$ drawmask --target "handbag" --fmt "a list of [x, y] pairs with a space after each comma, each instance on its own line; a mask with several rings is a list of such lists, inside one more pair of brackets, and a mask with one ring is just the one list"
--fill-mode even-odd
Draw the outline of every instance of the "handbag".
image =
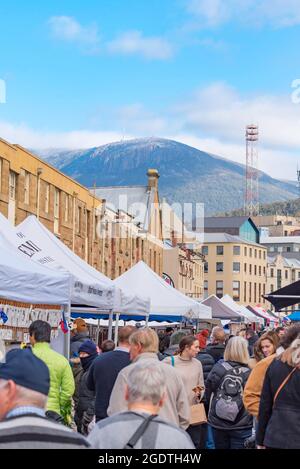
[[202, 424], [207, 423], [207, 418], [205, 408], [203, 403], [197, 403], [199, 404], [192, 405], [190, 408], [190, 425], [193, 426]]

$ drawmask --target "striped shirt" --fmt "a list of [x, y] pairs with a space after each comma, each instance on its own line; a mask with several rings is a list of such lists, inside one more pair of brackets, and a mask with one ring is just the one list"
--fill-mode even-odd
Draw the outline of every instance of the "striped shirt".
[[44, 417], [37, 416], [35, 413], [31, 414], [27, 413], [26, 415], [17, 416], [8, 418], [0, 423], [0, 449], [83, 449], [88, 448], [91, 446], [83, 436], [60, 424], [58, 424]]

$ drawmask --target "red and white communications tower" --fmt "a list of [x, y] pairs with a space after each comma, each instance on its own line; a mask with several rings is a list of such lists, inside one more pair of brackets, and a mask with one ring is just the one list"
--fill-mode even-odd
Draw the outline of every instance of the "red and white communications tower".
[[245, 202], [245, 215], [250, 216], [254, 216], [259, 215], [259, 182], [258, 159], [258, 148], [259, 130], [257, 125], [252, 124], [246, 126], [246, 179]]

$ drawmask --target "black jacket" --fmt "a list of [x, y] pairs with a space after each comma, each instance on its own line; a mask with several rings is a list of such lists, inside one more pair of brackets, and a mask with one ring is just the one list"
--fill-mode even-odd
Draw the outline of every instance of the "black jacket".
[[[122, 369], [130, 364], [130, 357], [129, 353], [121, 350], [114, 350], [114, 351], [103, 353], [96, 358], [91, 367], [87, 379], [87, 385], [90, 390], [96, 392], [95, 411], [96, 417], [96, 421], [107, 418], [107, 411], [111, 394], [116, 380], [119, 373]], [[120, 396], [120, 399], [125, 399], [125, 396]]]
[[88, 338], [89, 337], [87, 332], [83, 332], [81, 333], [77, 333], [75, 336], [71, 337], [70, 344], [70, 357], [78, 357], [79, 353], [79, 349], [80, 347]]
[[296, 370], [279, 393], [273, 408], [273, 403], [275, 395], [280, 386], [293, 368], [277, 359], [275, 359], [268, 368], [266, 373], [260, 401], [258, 426], [257, 433], [257, 444], [265, 446], [269, 448], [288, 449], [300, 449], [300, 370]]
[[206, 352], [212, 356], [216, 364], [220, 359], [224, 359], [225, 344], [209, 344], [206, 349]]
[[[222, 430], [239, 430], [244, 429], [251, 428], [253, 424], [253, 417], [248, 413], [244, 407], [243, 407], [234, 423], [230, 422], [220, 419], [215, 415], [209, 414], [209, 424], [213, 427]], [[223, 378], [227, 371], [225, 367], [221, 364], [225, 361], [216, 363], [211, 371], [208, 376], [206, 383], [205, 397], [205, 401], [211, 405], [211, 401], [216, 393], [218, 389], [221, 384]], [[243, 387], [244, 387], [249, 376], [251, 371], [246, 365], [237, 362], [229, 361], [228, 363], [233, 367], [241, 366], [249, 369], [244, 375], [244, 380]]]
[[212, 356], [205, 351], [207, 350], [201, 350], [196, 357], [201, 363], [202, 365], [204, 377], [204, 382], [206, 383], [207, 378], [210, 372], [214, 366], [215, 364], [215, 362]]

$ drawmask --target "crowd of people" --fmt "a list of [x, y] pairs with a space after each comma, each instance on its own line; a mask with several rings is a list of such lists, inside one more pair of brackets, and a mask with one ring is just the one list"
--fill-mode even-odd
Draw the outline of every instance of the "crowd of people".
[[[15, 349], [8, 352], [0, 366], [0, 448], [30, 448], [123, 449], [127, 448], [148, 449], [265, 449], [300, 449], [300, 326], [280, 327], [274, 330], [263, 331], [259, 334], [251, 327], [242, 328], [235, 336], [228, 336], [222, 327], [214, 327], [211, 332], [205, 329], [195, 334], [187, 331], [168, 328], [160, 338], [153, 329], [125, 326], [119, 329], [118, 345], [109, 340], [103, 342], [99, 348], [89, 337], [87, 325], [83, 319], [76, 319], [70, 345], [70, 361], [50, 348], [51, 326], [46, 322], [39, 320], [32, 323], [29, 329], [31, 349]], [[195, 421], [194, 412], [201, 407], [204, 417]]]

